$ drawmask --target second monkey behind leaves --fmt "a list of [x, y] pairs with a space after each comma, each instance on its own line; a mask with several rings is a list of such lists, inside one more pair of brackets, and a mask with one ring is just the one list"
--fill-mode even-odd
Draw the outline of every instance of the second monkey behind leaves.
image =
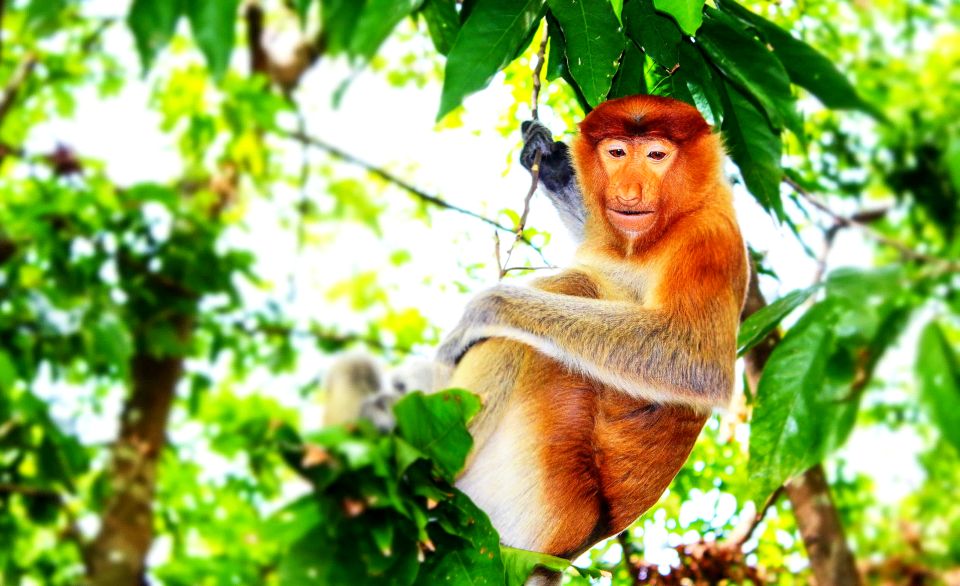
[[485, 407], [470, 427], [476, 443], [457, 485], [488, 513], [504, 544], [573, 559], [600, 540], [623, 530], [656, 502], [685, 461], [712, 408], [725, 405], [733, 392], [736, 335], [748, 277], [744, 244], [734, 214], [731, 189], [722, 172], [723, 152], [720, 140], [695, 108], [682, 102], [654, 96], [636, 96], [604, 102], [584, 119], [570, 150], [537, 124], [526, 128], [525, 164], [529, 167], [535, 148], [542, 151], [541, 185], [580, 244], [572, 267], [523, 287], [499, 285], [478, 295], [467, 307], [462, 320], [440, 348], [437, 360], [450, 378], [437, 386], [466, 388], [481, 395]]

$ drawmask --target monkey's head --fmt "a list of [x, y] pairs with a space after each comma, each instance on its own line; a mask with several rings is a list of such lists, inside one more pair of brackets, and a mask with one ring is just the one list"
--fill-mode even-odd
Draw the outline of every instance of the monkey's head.
[[588, 212], [587, 229], [595, 234], [601, 232], [620, 240], [632, 240], [642, 247], [656, 242], [677, 218], [704, 206], [722, 178], [720, 141], [695, 107], [673, 99], [647, 95], [636, 95], [608, 101], [599, 105], [579, 125], [580, 132], [573, 142], [572, 154]]

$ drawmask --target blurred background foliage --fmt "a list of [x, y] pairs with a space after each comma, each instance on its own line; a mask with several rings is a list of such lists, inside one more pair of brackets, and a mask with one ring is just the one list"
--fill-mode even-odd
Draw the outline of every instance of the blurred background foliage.
[[[623, 534], [596, 546], [564, 578], [571, 583], [960, 583], [960, 357], [960, 5], [948, 0], [819, 1], [544, 0], [133, 0], [0, 0], [0, 584], [142, 584], [432, 583], [445, 578], [519, 582], [535, 563], [559, 562], [505, 549], [497, 555], [492, 527], [448, 485], [470, 445], [462, 426], [472, 411], [469, 398], [407, 400], [397, 433], [383, 437], [366, 426], [321, 429], [323, 375], [333, 355], [359, 347], [393, 366], [415, 355], [428, 356], [469, 296], [510, 268], [509, 280], [570, 255], [566, 236], [543, 202], [519, 225], [528, 178], [516, 168], [520, 121], [531, 117], [532, 68], [547, 34], [540, 116], [566, 138], [585, 111], [608, 97], [653, 92], [694, 103], [725, 135], [742, 223], [760, 278], [741, 335], [744, 393], [727, 413], [712, 418], [685, 467], [656, 507]], [[489, 235], [497, 230], [505, 248], [519, 229], [524, 238], [510, 267], [501, 267]], [[430, 433], [457, 437], [434, 451]], [[850, 556], [817, 553], [818, 542]]]

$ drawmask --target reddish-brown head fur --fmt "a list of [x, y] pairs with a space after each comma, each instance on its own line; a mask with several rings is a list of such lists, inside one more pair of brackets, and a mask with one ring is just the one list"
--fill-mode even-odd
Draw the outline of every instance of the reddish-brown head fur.
[[717, 188], [724, 182], [721, 171], [722, 151], [719, 139], [694, 106], [668, 98], [646, 95], [621, 98], [602, 103], [582, 121], [572, 147], [573, 159], [589, 215], [587, 224], [588, 240], [602, 243], [609, 249], [639, 252], [656, 242], [677, 218], [709, 205], [710, 196], [728, 197], [726, 190]]

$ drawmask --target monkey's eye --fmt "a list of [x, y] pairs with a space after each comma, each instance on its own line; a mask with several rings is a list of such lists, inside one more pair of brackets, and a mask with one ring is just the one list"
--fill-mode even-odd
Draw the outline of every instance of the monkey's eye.
[[659, 161], [664, 159], [668, 155], [662, 151], [650, 151], [647, 156], [655, 161]]
[[621, 148], [614, 148], [607, 151], [612, 157], [616, 158], [620, 158], [625, 156], [626, 154], [625, 150]]

